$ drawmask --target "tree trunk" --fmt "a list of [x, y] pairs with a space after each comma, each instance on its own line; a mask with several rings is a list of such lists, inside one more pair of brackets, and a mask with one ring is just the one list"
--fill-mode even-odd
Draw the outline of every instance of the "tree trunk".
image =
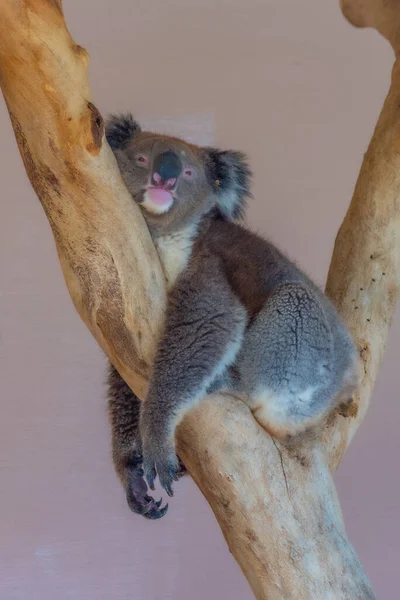
[[[364, 378], [350, 410], [333, 414], [319, 431], [303, 436], [290, 444], [277, 444], [256, 422], [246, 406], [228, 395], [218, 395], [205, 400], [185, 418], [178, 432], [178, 448], [192, 476], [210, 504], [232, 552], [241, 567], [258, 599], [335, 600], [367, 600], [375, 597], [346, 533], [331, 475], [365, 414], [382, 355], [397, 295], [400, 270], [399, 137], [400, 74], [397, 64], [394, 69], [392, 86], [363, 165], [352, 202], [336, 241], [327, 290], [356, 338], [364, 366]], [[104, 351], [135, 392], [143, 399], [165, 307], [165, 288], [160, 264], [143, 218], [125, 188], [112, 153], [105, 141], [103, 119], [92, 102], [87, 79], [88, 54], [73, 42], [65, 26], [60, 0], [2, 0], [0, 7], [0, 84], [6, 101], [25, 168], [50, 222], [67, 287], [77, 310]], [[356, 24], [373, 25], [390, 38], [394, 18], [400, 26], [400, 16], [393, 0], [347, 0], [342, 8]], [[392, 27], [385, 28], [386, 15]]]

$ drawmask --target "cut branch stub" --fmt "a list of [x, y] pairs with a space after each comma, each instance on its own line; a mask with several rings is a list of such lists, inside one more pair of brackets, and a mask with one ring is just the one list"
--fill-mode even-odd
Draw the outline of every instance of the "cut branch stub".
[[396, 54], [400, 52], [400, 2], [397, 0], [340, 0], [342, 11], [346, 18], [356, 27], [368, 27], [373, 28], [380, 32], [391, 44]]

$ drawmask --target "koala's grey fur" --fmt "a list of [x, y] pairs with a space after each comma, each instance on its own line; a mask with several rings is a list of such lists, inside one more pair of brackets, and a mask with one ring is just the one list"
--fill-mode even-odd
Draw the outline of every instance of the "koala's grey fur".
[[[107, 138], [115, 154], [125, 182], [133, 197], [141, 206], [164, 267], [169, 287], [169, 293], [164, 332], [159, 344], [147, 397], [142, 406], [114, 368], [109, 374], [109, 403], [113, 434], [113, 452], [116, 468], [125, 486], [131, 509], [150, 518], [158, 518], [165, 513], [166, 507], [162, 508], [148, 494], [143, 474], [152, 489], [156, 473], [168, 494], [172, 495], [171, 482], [179, 476], [179, 466], [174, 447], [175, 428], [185, 413], [208, 392], [230, 391], [247, 402], [259, 423], [277, 439], [297, 434], [320, 423], [338, 403], [350, 397], [358, 381], [358, 361], [354, 343], [332, 304], [311, 280], [270, 243], [247, 229], [236, 220], [243, 216], [246, 198], [250, 196], [249, 183], [251, 174], [244, 155], [237, 152], [198, 147], [177, 139], [141, 131], [131, 115], [112, 117], [106, 127]], [[179, 157], [180, 175], [173, 177], [172, 205], [164, 210], [149, 200], [154, 161], [165, 155]]]

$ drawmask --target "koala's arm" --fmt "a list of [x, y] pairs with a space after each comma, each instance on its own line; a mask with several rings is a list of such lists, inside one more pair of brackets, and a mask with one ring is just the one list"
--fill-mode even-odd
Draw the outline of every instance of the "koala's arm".
[[[163, 516], [167, 509], [168, 505], [161, 507], [161, 502], [155, 502], [153, 498], [149, 496], [142, 466], [142, 445], [139, 427], [139, 422], [142, 403], [133, 392], [115, 368], [110, 363], [107, 382], [108, 386], [108, 408], [112, 439], [112, 452], [114, 467], [124, 487], [128, 504], [133, 512], [140, 514], [149, 519], [157, 519]], [[179, 476], [185, 475], [186, 471], [185, 467], [179, 458]]]
[[153, 488], [156, 471], [162, 486], [172, 496], [171, 482], [176, 478], [175, 430], [178, 423], [187, 411], [206, 394], [206, 390], [218, 375], [233, 362], [242, 342], [247, 319], [245, 310], [232, 291], [222, 272], [217, 257], [210, 257], [206, 260], [202, 260], [198, 268], [189, 268], [177, 282], [170, 295], [167, 311], [164, 334], [159, 344], [147, 397], [142, 408], [140, 427], [142, 438], [145, 475], [149, 484]]

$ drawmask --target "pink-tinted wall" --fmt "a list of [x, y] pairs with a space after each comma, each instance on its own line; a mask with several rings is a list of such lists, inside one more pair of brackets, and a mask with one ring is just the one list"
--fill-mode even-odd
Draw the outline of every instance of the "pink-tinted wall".
[[[0, 102], [0, 405], [0, 600], [156, 600], [251, 599], [249, 587], [229, 553], [209, 507], [190, 479], [180, 482], [166, 519], [151, 523], [130, 514], [110, 462], [103, 380], [105, 359], [73, 309], [61, 275], [49, 226], [24, 173], [4, 105]], [[76, 41], [86, 46], [91, 55], [90, 76], [96, 102], [102, 112], [130, 109], [147, 124], [203, 141], [248, 151], [255, 171], [255, 197], [250, 210], [251, 225], [277, 242], [322, 284], [325, 279], [335, 234], [351, 197], [358, 170], [389, 83], [392, 55], [385, 42], [372, 31], [354, 31], [342, 18], [336, 1], [216, 0], [70, 0], [64, 3], [69, 27]], [[399, 371], [400, 323], [396, 318], [369, 415], [345, 457], [336, 478], [348, 531], [380, 599], [397, 599], [400, 546], [398, 458], [400, 447]]]

